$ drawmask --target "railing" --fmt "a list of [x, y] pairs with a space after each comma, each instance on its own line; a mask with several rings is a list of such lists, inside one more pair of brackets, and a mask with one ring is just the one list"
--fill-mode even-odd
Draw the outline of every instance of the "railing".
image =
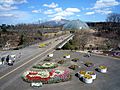
[[72, 35], [71, 35], [66, 39], [62, 42], [56, 46], [57, 51], [58, 50], [62, 48], [66, 43], [74, 37], [73, 33]]

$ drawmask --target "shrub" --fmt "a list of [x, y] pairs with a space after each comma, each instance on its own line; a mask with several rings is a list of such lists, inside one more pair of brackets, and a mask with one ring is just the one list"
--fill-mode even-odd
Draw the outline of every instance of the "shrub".
[[71, 65], [69, 68], [73, 70], [77, 69], [79, 67], [76, 65]]
[[95, 65], [91, 62], [87, 62], [86, 61], [85, 66], [90, 67]]
[[64, 64], [65, 62], [65, 60], [61, 60], [56, 63], [60, 64]]
[[80, 59], [77, 58], [75, 58], [70, 61], [72, 61], [76, 62]]
[[48, 58], [44, 59], [44, 61], [50, 62], [52, 59], [51, 58]]

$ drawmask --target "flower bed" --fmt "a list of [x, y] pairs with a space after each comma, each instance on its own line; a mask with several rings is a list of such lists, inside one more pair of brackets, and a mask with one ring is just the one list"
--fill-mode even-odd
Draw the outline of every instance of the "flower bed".
[[61, 60], [56, 63], [60, 64], [64, 64], [65, 62], [65, 60]]
[[96, 79], [96, 75], [95, 72], [91, 71], [87, 71], [86, 73], [92, 76], [92, 79]]
[[69, 68], [73, 70], [77, 69], [79, 67], [76, 65], [71, 65]]
[[53, 58], [48, 58], [44, 59], [44, 61], [50, 62], [52, 59]]
[[95, 65], [91, 62], [87, 62], [86, 61], [85, 66], [90, 67], [94, 66]]
[[107, 67], [103, 65], [99, 65], [101, 66], [98, 66], [97, 70], [102, 73], [106, 73], [107, 71]]
[[33, 66], [33, 68], [42, 69], [50, 69], [55, 68], [59, 65], [57, 63], [51, 62], [45, 62], [47, 63], [40, 64]]
[[42, 48], [46, 46], [46, 44], [42, 43], [40, 45], [39, 43], [39, 48]]
[[85, 74], [83, 77], [83, 81], [86, 83], [92, 83], [93, 81], [92, 76], [88, 74]]
[[32, 82], [42, 82], [44, 84], [56, 83], [61, 82], [67, 81], [71, 79], [71, 76], [69, 71], [65, 70], [53, 70], [55, 69], [48, 71], [48, 70], [34, 71], [27, 71], [23, 73], [22, 77], [25, 81]]
[[80, 59], [77, 58], [75, 58], [70, 61], [76, 62]]
[[95, 78], [96, 80], [96, 76], [95, 72], [91, 71], [86, 71], [82, 70], [77, 73], [79, 78], [83, 78], [81, 79], [86, 83], [92, 83]]
[[86, 74], [86, 71], [82, 70], [78, 72], [78, 77], [81, 78]]

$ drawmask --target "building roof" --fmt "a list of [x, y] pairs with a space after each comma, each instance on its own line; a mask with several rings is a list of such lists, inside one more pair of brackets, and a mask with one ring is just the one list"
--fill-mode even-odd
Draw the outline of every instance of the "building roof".
[[69, 22], [63, 26], [63, 30], [71, 30], [69, 31], [80, 30], [85, 29], [86, 30], [87, 29], [88, 31], [89, 27], [86, 23], [79, 20], [79, 19], [77, 20], [73, 20]]

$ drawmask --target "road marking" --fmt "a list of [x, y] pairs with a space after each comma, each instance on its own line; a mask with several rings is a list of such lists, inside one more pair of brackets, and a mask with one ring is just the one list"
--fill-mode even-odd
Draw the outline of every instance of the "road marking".
[[16, 68], [11, 71], [0, 77], [0, 80], [5, 77], [12, 73], [13, 72], [27, 64], [35, 59], [48, 51], [53, 49], [55, 47], [50, 47], [52, 48], [48, 49], [44, 52], [34, 57], [28, 61]]
[[34, 57], [28, 61], [16, 68], [4, 75], [0, 77], [0, 80], [5, 77], [12, 73], [13, 72], [27, 64], [35, 59], [45, 53], [53, 48], [52, 46], [51, 48], [40, 54]]

